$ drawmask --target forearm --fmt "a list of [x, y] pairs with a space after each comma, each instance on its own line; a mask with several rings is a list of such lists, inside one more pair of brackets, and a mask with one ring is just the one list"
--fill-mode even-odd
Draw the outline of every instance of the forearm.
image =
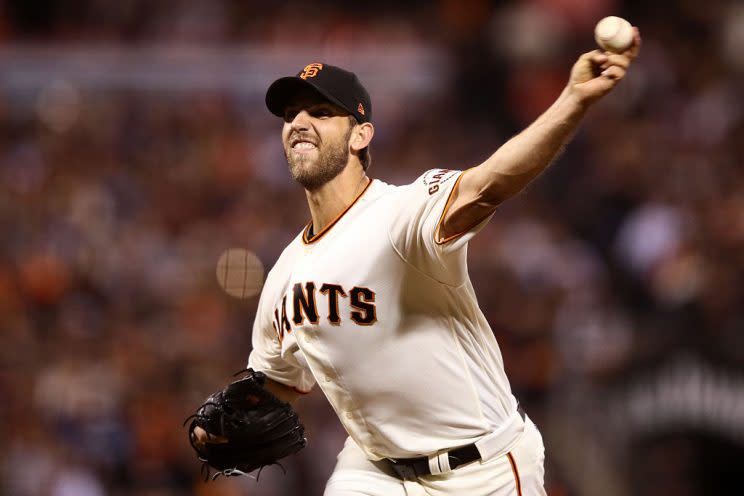
[[639, 32], [634, 27], [634, 41], [632, 47], [621, 55], [593, 51], [582, 54], [572, 68], [570, 78], [565, 90], [553, 104], [525, 130], [505, 143], [486, 161], [463, 174], [440, 223], [437, 236], [440, 241], [469, 230], [493, 212], [500, 203], [518, 193], [550, 165], [577, 129], [589, 106], [611, 91], [624, 76], [632, 60], [637, 56], [641, 41]]
[[265, 388], [276, 396], [283, 401], [287, 402], [292, 403], [298, 398], [303, 395], [297, 391], [293, 388], [287, 386], [271, 379], [267, 378], [265, 384]]
[[481, 185], [481, 190], [477, 192], [480, 202], [495, 205], [511, 197], [520, 191], [551, 164], [576, 131], [586, 111], [586, 106], [570, 96], [568, 91], [564, 91], [556, 101], [537, 119], [528, 127], [505, 143], [482, 164], [469, 172], [474, 183]]

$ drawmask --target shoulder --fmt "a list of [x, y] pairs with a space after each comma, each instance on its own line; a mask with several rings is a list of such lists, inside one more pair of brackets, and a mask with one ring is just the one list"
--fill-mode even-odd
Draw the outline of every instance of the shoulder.
[[373, 180], [377, 185], [376, 194], [371, 196], [383, 196], [388, 194], [403, 193], [413, 190], [423, 190], [430, 194], [434, 194], [444, 186], [455, 182], [457, 178], [462, 172], [461, 170], [448, 169], [444, 168], [434, 168], [424, 172], [408, 184], [394, 185], [390, 184], [378, 179]]
[[420, 176], [414, 183], [419, 183], [419, 187], [424, 187], [430, 195], [437, 193], [441, 188], [454, 182], [461, 173], [459, 170], [443, 169], [430, 169]]
[[292, 265], [297, 256], [302, 252], [302, 235], [304, 228], [302, 229], [282, 251], [274, 265], [268, 274], [267, 279], [272, 276], [272, 274], [283, 272], [287, 267]]
[[423, 173], [412, 182], [398, 188], [406, 196], [419, 198], [425, 201], [426, 198], [439, 196], [444, 192], [449, 192], [457, 181], [458, 177], [462, 174], [463, 171], [441, 168], [427, 170]]
[[283, 250], [272, 267], [267, 273], [262, 293], [262, 297], [276, 287], [281, 285], [286, 279], [297, 258], [302, 252], [302, 232], [300, 232]]

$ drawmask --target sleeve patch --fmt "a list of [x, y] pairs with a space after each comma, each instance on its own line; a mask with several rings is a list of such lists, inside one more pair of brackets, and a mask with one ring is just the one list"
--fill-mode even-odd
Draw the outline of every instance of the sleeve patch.
[[457, 175], [458, 171], [446, 169], [432, 169], [424, 174], [421, 178], [425, 186], [427, 186], [429, 195], [437, 193], [442, 185]]

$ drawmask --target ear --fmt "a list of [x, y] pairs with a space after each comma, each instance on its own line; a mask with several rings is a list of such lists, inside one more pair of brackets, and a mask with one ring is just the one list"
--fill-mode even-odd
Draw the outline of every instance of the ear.
[[350, 138], [349, 145], [352, 151], [358, 152], [369, 146], [370, 143], [374, 134], [374, 128], [372, 124], [368, 122], [355, 125]]

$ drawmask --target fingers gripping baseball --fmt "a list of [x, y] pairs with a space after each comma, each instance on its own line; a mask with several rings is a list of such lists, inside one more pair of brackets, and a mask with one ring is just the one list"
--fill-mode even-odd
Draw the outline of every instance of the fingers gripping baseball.
[[599, 65], [603, 70], [612, 67], [616, 66], [621, 68], [625, 70], [629, 68], [631, 62], [631, 58], [627, 56], [623, 55], [614, 54], [608, 53], [604, 53], [604, 62], [600, 61]]
[[640, 49], [641, 39], [637, 28], [633, 28], [634, 32], [633, 44], [625, 52], [618, 54], [607, 51], [595, 50], [582, 54], [572, 68], [569, 84], [569, 91], [583, 103], [590, 104], [610, 92], [625, 76], [633, 61], [638, 55]]

